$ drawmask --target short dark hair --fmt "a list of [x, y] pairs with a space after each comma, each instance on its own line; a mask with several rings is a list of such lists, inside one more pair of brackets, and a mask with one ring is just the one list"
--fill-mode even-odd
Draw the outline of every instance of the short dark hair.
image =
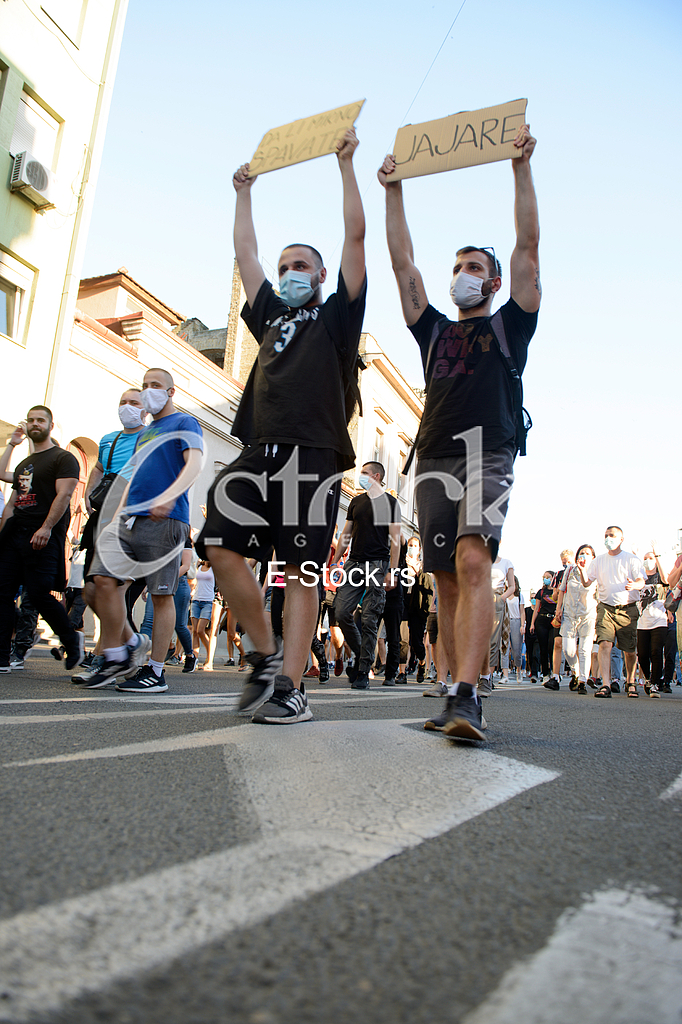
[[385, 468], [381, 463], [373, 461], [367, 461], [363, 463], [363, 467], [369, 467], [372, 473], [379, 476], [381, 482], [383, 482], [385, 474]]
[[163, 368], [159, 367], [153, 367], [145, 371], [144, 377], [148, 373], [154, 372], [163, 374], [168, 382], [167, 389], [173, 387], [174, 387], [174, 381], [172, 376], [169, 371]]
[[609, 530], [618, 530], [624, 538], [624, 533], [621, 527], [616, 525], [607, 526], [607, 527], [605, 532]]
[[34, 405], [29, 408], [28, 412], [37, 410], [46, 412], [52, 424], [54, 420], [52, 412], [47, 406], [41, 405]]
[[576, 557], [576, 561], [582, 551], [588, 549], [591, 551], [593, 558], [597, 556], [594, 549], [591, 544], [581, 544], [577, 550], [575, 557]]
[[297, 247], [307, 248], [313, 255], [318, 263], [320, 268], [324, 267], [324, 262], [320, 252], [308, 243], [292, 243], [284, 247], [282, 251], [292, 248]]
[[473, 252], [483, 252], [487, 258], [492, 277], [502, 277], [502, 268], [499, 260], [484, 248], [473, 246], [466, 246], [456, 251], [456, 256], [464, 255]]

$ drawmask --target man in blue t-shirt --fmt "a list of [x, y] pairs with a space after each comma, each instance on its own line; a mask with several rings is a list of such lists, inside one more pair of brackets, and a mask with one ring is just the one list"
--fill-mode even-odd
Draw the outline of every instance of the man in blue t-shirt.
[[[85, 682], [85, 688], [100, 688], [118, 679], [117, 689], [126, 692], [154, 693], [168, 690], [162, 666], [175, 626], [174, 594], [177, 587], [182, 551], [189, 532], [189, 505], [187, 491], [200, 472], [203, 448], [201, 427], [196, 419], [175, 409], [172, 399], [175, 389], [171, 375], [165, 369], [153, 368], [145, 373], [141, 402], [153, 421], [137, 435], [132, 475], [113, 521], [99, 536], [90, 575], [96, 586], [96, 610], [101, 622], [101, 648], [105, 660], [99, 671]], [[126, 620], [124, 591], [132, 579], [144, 577], [154, 606], [151, 658], [148, 665], [139, 665], [146, 652], [144, 640], [133, 632]]]
[[513, 461], [521, 440], [520, 379], [525, 365], [528, 344], [535, 330], [540, 302], [538, 209], [529, 161], [537, 143], [525, 123], [513, 139], [518, 155], [511, 160], [514, 175], [516, 244], [511, 257], [511, 298], [491, 317], [493, 298], [502, 286], [502, 268], [492, 249], [467, 245], [456, 252], [449, 293], [459, 312], [452, 322], [429, 303], [422, 277], [417, 267], [403, 205], [402, 181], [389, 178], [397, 168], [394, 156], [387, 156], [377, 175], [386, 192], [386, 219], [388, 246], [399, 289], [405, 321], [420, 347], [426, 382], [426, 401], [415, 447], [418, 461], [415, 489], [425, 571], [435, 573], [439, 599], [439, 636], [453, 678], [444, 713], [424, 726], [453, 737], [484, 740], [481, 706], [476, 689], [480, 674], [487, 664], [494, 612], [489, 570], [497, 554], [513, 476]]

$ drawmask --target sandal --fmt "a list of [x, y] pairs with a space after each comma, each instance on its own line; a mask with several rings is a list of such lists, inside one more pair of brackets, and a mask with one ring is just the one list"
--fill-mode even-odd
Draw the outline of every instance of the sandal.
[[626, 686], [626, 693], [629, 698], [638, 698], [639, 696], [638, 690], [636, 684], [630, 684]]
[[612, 695], [611, 689], [608, 684], [604, 684], [593, 694], [597, 698], [610, 698]]

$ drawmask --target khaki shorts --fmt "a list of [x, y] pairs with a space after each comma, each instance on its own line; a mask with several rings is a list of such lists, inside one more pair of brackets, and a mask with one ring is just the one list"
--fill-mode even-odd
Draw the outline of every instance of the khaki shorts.
[[613, 606], [599, 602], [597, 610], [596, 627], [597, 643], [608, 642], [613, 643], [617, 641], [618, 648], [624, 653], [635, 653], [637, 646], [637, 622], [639, 614], [636, 604]]

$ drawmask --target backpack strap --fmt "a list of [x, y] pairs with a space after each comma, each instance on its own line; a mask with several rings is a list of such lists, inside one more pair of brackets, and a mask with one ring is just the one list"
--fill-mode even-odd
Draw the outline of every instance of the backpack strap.
[[116, 435], [113, 441], [108, 454], [107, 463], [105, 471], [107, 475], [110, 471], [111, 463], [114, 451], [116, 444], [123, 432], [123, 430]]
[[526, 438], [528, 431], [532, 425], [532, 420], [523, 406], [523, 394], [522, 381], [511, 355], [507, 339], [501, 310], [498, 310], [490, 319], [490, 326], [496, 343], [511, 382], [512, 387], [516, 425], [516, 448], [521, 456], [526, 456]]

